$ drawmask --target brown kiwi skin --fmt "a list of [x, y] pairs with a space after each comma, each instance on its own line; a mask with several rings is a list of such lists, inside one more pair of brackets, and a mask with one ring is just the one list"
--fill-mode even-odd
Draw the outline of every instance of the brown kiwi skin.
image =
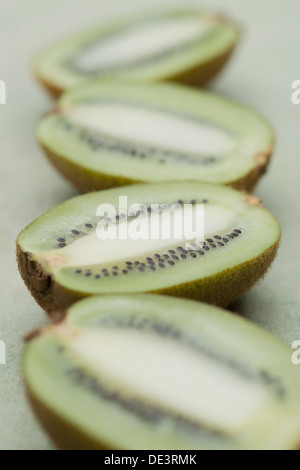
[[[143, 181], [95, 172], [89, 168], [85, 168], [65, 158], [61, 155], [55, 153], [42, 145], [43, 150], [51, 163], [67, 180], [72, 182], [81, 192], [88, 192], [139, 183], [145, 183], [148, 181]], [[269, 149], [263, 152], [260, 152], [254, 157], [256, 165], [250, 172], [238, 180], [234, 180], [225, 184], [226, 185], [238, 190], [243, 190], [249, 192], [253, 189], [262, 175], [266, 173], [271, 157], [273, 150], [273, 145]]]
[[[231, 56], [237, 45], [233, 45], [230, 49], [225, 51], [221, 54], [207, 61], [176, 75], [168, 77], [161, 81], [168, 82], [175, 82], [196, 87], [204, 87], [219, 73]], [[36, 71], [34, 73], [37, 79], [53, 98], [57, 98], [68, 89], [52, 82], [43, 77]], [[79, 84], [82, 85], [83, 81]]]
[[[238, 299], [260, 279], [264, 276], [274, 259], [276, 255], [280, 240], [279, 240], [257, 257], [221, 272], [213, 276], [209, 276], [201, 279], [147, 292], [197, 300], [225, 308]], [[44, 273], [42, 266], [36, 262], [32, 261], [30, 253], [23, 252], [20, 246], [17, 244], [17, 256], [19, 271], [29, 291], [38, 303], [53, 319], [57, 320], [64, 314], [57, 313], [65, 310], [74, 303], [79, 300], [92, 294], [84, 293], [68, 289], [57, 282], [51, 274]]]

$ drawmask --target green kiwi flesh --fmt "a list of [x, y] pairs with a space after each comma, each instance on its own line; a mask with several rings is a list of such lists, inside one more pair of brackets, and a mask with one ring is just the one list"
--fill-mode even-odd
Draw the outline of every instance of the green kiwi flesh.
[[[97, 294], [153, 292], [182, 297], [194, 298], [221, 306], [227, 306], [238, 298], [264, 275], [276, 255], [280, 237], [280, 228], [277, 219], [269, 212], [258, 205], [258, 200], [226, 186], [182, 182], [174, 183], [135, 185], [77, 196], [52, 209], [29, 225], [19, 236], [17, 242], [17, 254], [20, 273], [32, 294], [42, 307], [49, 312], [64, 309], [82, 297]], [[184, 233], [178, 237], [172, 229], [173, 213], [177, 216], [183, 213], [186, 203], [194, 215], [197, 207], [204, 208], [204, 225], [203, 240]], [[147, 239], [128, 231], [127, 239], [123, 239], [120, 233], [125, 224], [141, 231], [146, 225], [155, 227], [162, 223], [158, 217], [163, 217], [165, 221], [169, 215], [171, 230], [167, 239], [148, 230], [146, 234]], [[121, 231], [106, 239], [99, 239], [99, 224]], [[109, 203], [108, 210], [99, 215], [98, 206]], [[127, 198], [127, 206], [119, 206], [120, 196]]]
[[26, 346], [24, 360], [25, 379], [31, 402], [40, 420], [55, 442], [61, 449], [185, 449], [284, 450], [300, 447], [300, 371], [292, 364], [290, 349], [279, 340], [244, 319], [203, 303], [154, 295], [137, 295], [133, 296], [96, 296], [83, 300], [71, 307], [62, 323], [52, 325], [32, 334]]
[[230, 185], [238, 189], [251, 190], [259, 178], [266, 170], [274, 143], [274, 136], [270, 125], [259, 115], [247, 108], [215, 94], [174, 84], [147, 84], [139, 85], [98, 81], [65, 94], [59, 101], [55, 110], [41, 119], [37, 129], [37, 137], [50, 160], [61, 173], [83, 191], [90, 191], [139, 182], [157, 182], [190, 180]]
[[92, 28], [61, 41], [41, 53], [36, 59], [34, 69], [38, 78], [55, 97], [63, 91], [95, 78], [123, 79], [135, 82], [156, 81], [176, 81], [194, 85], [204, 85], [221, 69], [231, 54], [239, 38], [239, 30], [233, 23], [218, 15], [197, 10], [176, 10], [144, 15], [139, 15], [132, 18], [113, 22]]

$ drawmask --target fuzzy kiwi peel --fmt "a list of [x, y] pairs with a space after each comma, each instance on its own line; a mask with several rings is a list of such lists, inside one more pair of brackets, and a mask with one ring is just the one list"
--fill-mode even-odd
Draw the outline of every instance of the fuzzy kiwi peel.
[[174, 81], [197, 86], [205, 85], [219, 72], [231, 55], [238, 41], [240, 34], [239, 28], [223, 16], [194, 10], [177, 10], [137, 16], [128, 20], [118, 21], [94, 28], [61, 41], [39, 54], [34, 65], [34, 71], [38, 79], [52, 95], [58, 96], [64, 91], [95, 78], [124, 79], [137, 83], [144, 82]]
[[61, 323], [48, 326], [32, 335], [26, 345], [24, 357], [24, 376], [31, 403], [44, 428], [60, 449], [213, 449], [284, 450], [300, 447], [300, 377], [298, 369], [291, 363], [290, 350], [285, 344], [257, 326], [240, 317], [199, 302], [154, 295], [123, 295], [119, 296], [94, 296], [74, 304]]
[[134, 84], [99, 80], [64, 94], [58, 102], [54, 111], [42, 118], [37, 127], [37, 138], [52, 163], [62, 174], [82, 191], [90, 191], [136, 183], [190, 180], [228, 185], [238, 189], [251, 190], [267, 168], [274, 145], [274, 132], [267, 121], [251, 109], [214, 94], [175, 84]]
[[[17, 240], [17, 255], [20, 273], [30, 291], [40, 305], [48, 312], [61, 311], [79, 299], [93, 294], [128, 293], [158, 293], [180, 297], [192, 298], [225, 307], [240, 297], [264, 275], [275, 257], [280, 239], [280, 229], [277, 219], [259, 205], [259, 200], [225, 186], [187, 183], [146, 184], [112, 189], [75, 197], [44, 214], [22, 231]], [[183, 214], [183, 204], [188, 204], [193, 212], [199, 203], [204, 206], [204, 243], [196, 243], [191, 250], [186, 249], [185, 234], [180, 241], [171, 236], [168, 240], [129, 240], [99, 240], [97, 230], [99, 223], [105, 223], [107, 215], [101, 217], [96, 215], [99, 204], [111, 204], [117, 211], [111, 220], [111, 227], [119, 229], [124, 222], [141, 224], [152, 223], [151, 217], [167, 217], [172, 211], [172, 204], [177, 205], [174, 214]], [[128, 210], [127, 216], [118, 209], [120, 196], [127, 196]], [[131, 204], [142, 204], [142, 212], [130, 213]], [[151, 210], [153, 203], [157, 207]]]

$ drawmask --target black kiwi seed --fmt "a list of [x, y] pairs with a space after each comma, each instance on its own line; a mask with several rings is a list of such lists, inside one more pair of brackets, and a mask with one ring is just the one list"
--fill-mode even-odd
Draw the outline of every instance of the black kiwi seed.
[[58, 247], [59, 245], [59, 249], [60, 248], [66, 247], [66, 243], [59, 243]]
[[117, 271], [113, 271], [112, 273], [115, 277], [116, 275], [117, 277], [118, 273]]
[[200, 250], [199, 249], [199, 254], [202, 255], [204, 255], [204, 252]]
[[93, 225], [88, 223], [89, 224], [85, 224], [85, 227], [88, 228], [93, 228]]
[[209, 200], [205, 199], [201, 202], [204, 204], [208, 203], [208, 201]]
[[60, 242], [65, 242], [66, 241], [65, 238], [57, 238], [57, 241]]
[[195, 256], [197, 255], [193, 252], [190, 252], [190, 256], [193, 258], [197, 257]]
[[211, 249], [212, 248], [216, 248], [216, 245], [212, 243], [213, 244], [210, 244]]
[[82, 273], [82, 270], [79, 269], [75, 271], [77, 274]]
[[204, 247], [203, 245], [203, 249], [207, 251], [209, 250], [209, 248], [206, 244]]
[[182, 200], [178, 200], [179, 201], [177, 201], [179, 205], [180, 203], [180, 205], [184, 204]]
[[158, 265], [160, 268], [164, 268], [166, 266], [162, 263], [158, 263], [160, 264]]
[[214, 242], [213, 239], [210, 238], [206, 240], [210, 243], [213, 243]]
[[179, 246], [178, 245], [177, 250], [182, 252], [183, 251], [183, 247]]
[[130, 261], [126, 261], [126, 264], [130, 266], [131, 264], [132, 266], [132, 262]]
[[144, 272], [144, 268], [143, 267], [139, 267], [138, 269], [140, 272]]
[[241, 234], [242, 233], [241, 230], [237, 229], [235, 229], [232, 231], [238, 233], [236, 234]]
[[231, 234], [227, 234], [226, 237], [230, 238], [228, 239], [233, 239], [234, 238]]
[[178, 256], [174, 255], [172, 255], [172, 259], [177, 260], [179, 259]]
[[224, 246], [224, 243], [220, 242], [218, 242], [219, 247], [220, 246]]
[[174, 265], [175, 264], [174, 261], [168, 260], [168, 264], [170, 265]]
[[117, 266], [113, 266], [112, 270], [113, 269], [114, 270], [118, 270], [120, 268]]
[[125, 270], [122, 270], [123, 275], [124, 274], [127, 274], [128, 272], [128, 271], [124, 269]]
[[103, 274], [104, 273], [109, 271], [105, 268], [103, 269], [102, 270]]
[[141, 268], [142, 267], [146, 267], [146, 264], [144, 263], [140, 263]]
[[160, 258], [160, 255], [156, 253], [157, 254], [154, 254], [155, 259], [156, 258]]
[[200, 241], [199, 245], [197, 244], [190, 244], [188, 245], [193, 247], [193, 249], [191, 248], [188, 249], [188, 251], [197, 251], [202, 248], [202, 244]]
[[169, 255], [165, 254], [164, 253], [163, 258], [168, 259], [169, 259]]
[[72, 230], [72, 233], [76, 235], [79, 235], [81, 233], [77, 230]]
[[175, 251], [173, 250], [168, 250], [170, 254], [175, 254]]
[[135, 261], [133, 264], [136, 266], [137, 266], [141, 263], [139, 261]]
[[150, 266], [150, 268], [153, 272], [154, 271], [157, 269], [153, 266]]
[[191, 200], [190, 203], [191, 204], [193, 205], [197, 203], [196, 202], [195, 200]]
[[95, 276], [96, 279], [98, 279], [102, 277], [98, 274], [96, 275]]
[[222, 238], [222, 239], [226, 244], [229, 240], [227, 238]]
[[216, 238], [214, 239], [221, 240], [221, 236], [217, 235], [213, 237]]
[[91, 272], [86, 272], [85, 275], [86, 276], [88, 277], [91, 276]]
[[184, 259], [188, 258], [187, 257], [185, 254], [181, 254], [181, 258]]
[[147, 257], [146, 259], [149, 263], [150, 262], [152, 261], [153, 263], [153, 259], [151, 257]]
[[234, 237], [238, 237], [240, 235], [238, 233], [234, 232], [233, 232], [230, 234]]
[[104, 276], [107, 277], [109, 276], [109, 273], [108, 272], [104, 272]]

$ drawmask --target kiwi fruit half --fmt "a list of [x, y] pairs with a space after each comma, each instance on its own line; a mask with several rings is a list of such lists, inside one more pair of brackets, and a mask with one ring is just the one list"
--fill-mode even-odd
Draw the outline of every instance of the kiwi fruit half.
[[230, 185], [238, 189], [251, 189], [266, 168], [273, 148], [274, 136], [270, 125], [260, 116], [251, 110], [222, 97], [203, 91], [175, 84], [146, 84], [138, 85], [98, 81], [65, 94], [59, 101], [55, 110], [40, 120], [37, 131], [37, 137], [52, 162], [61, 173], [83, 191], [90, 191], [139, 182], [155, 182], [188, 180], [210, 182]]
[[38, 78], [53, 95], [57, 96], [62, 92], [90, 79], [98, 77], [120, 78], [136, 82], [155, 81], [177, 81], [195, 85], [204, 85], [221, 69], [231, 54], [239, 38], [239, 30], [235, 24], [216, 14], [202, 12], [197, 9], [168, 11], [136, 16], [126, 20], [117, 21], [93, 28], [61, 41], [39, 55], [35, 63], [35, 72]]
[[[63, 309], [84, 296], [95, 294], [156, 292], [169, 295], [194, 298], [225, 307], [237, 299], [265, 273], [275, 256], [280, 238], [280, 229], [277, 219], [270, 213], [258, 205], [257, 199], [225, 186], [182, 182], [174, 183], [136, 185], [80, 195], [65, 202], [40, 217], [22, 231], [17, 240], [17, 253], [20, 273], [32, 294], [44, 309], [49, 312]], [[195, 237], [185, 229], [185, 213], [197, 218], [199, 207], [204, 213], [204, 229], [202, 233], [195, 228]]]
[[261, 449], [292, 449], [300, 446], [300, 371], [292, 364], [290, 349], [283, 343], [247, 320], [203, 303], [154, 295], [96, 296], [83, 300], [72, 306], [63, 322], [49, 326], [31, 335], [26, 347], [24, 361], [25, 378], [30, 398], [37, 415], [58, 446], [63, 449]]

